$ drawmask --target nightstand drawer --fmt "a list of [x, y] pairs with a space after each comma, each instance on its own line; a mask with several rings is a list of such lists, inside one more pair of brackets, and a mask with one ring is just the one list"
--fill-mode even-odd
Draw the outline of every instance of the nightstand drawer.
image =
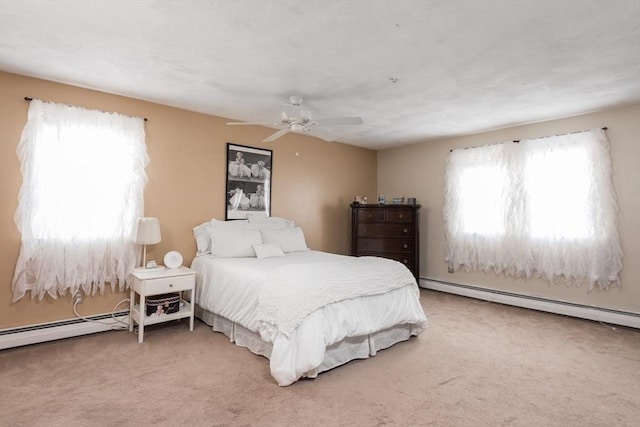
[[194, 284], [195, 275], [185, 275], [181, 276], [177, 276], [142, 280], [144, 281], [135, 280], [134, 285], [136, 291], [142, 292], [146, 295], [150, 295], [176, 292], [184, 290], [190, 290], [193, 288]]

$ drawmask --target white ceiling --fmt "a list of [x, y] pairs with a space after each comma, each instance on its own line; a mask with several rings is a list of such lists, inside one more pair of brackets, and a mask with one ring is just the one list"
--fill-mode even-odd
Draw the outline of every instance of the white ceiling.
[[127, 96], [242, 121], [277, 121], [289, 95], [302, 95], [313, 117], [361, 116], [364, 125], [331, 129], [331, 134], [318, 132], [315, 136], [376, 149], [569, 116], [640, 101], [640, 0], [474, 0], [260, 0], [148, 0], [36, 1], [0, 0], [0, 70], [11, 72]]

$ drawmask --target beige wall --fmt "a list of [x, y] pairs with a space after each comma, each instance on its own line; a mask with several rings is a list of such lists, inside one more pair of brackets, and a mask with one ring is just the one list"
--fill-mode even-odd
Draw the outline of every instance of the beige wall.
[[[148, 258], [160, 260], [170, 250], [181, 251], [188, 266], [195, 252], [195, 244], [191, 228], [211, 218], [224, 219], [226, 159], [226, 142], [273, 149], [272, 215], [292, 218], [304, 229], [309, 247], [313, 249], [346, 254], [349, 250], [350, 203], [356, 193], [373, 198], [376, 193], [376, 152], [336, 143], [329, 143], [307, 136], [289, 134], [270, 145], [260, 142], [274, 130], [260, 127], [231, 127], [221, 118], [32, 78], [0, 72], [0, 329], [74, 318], [70, 295], [57, 299], [30, 300], [30, 294], [16, 303], [11, 303], [11, 282], [20, 243], [20, 236], [13, 220], [21, 178], [18, 160], [15, 151], [27, 117], [28, 102], [24, 101], [25, 96], [107, 111], [148, 118], [146, 125], [146, 140], [151, 162], [146, 169], [149, 181], [145, 190], [145, 215], [159, 217], [162, 229], [162, 243], [149, 247]], [[108, 312], [128, 294], [106, 292], [104, 296], [89, 297], [78, 309], [82, 315]]]
[[[430, 279], [491, 289], [629, 312], [640, 313], [640, 104], [591, 114], [455, 138], [422, 143], [378, 152], [378, 191], [388, 197], [404, 195], [416, 197], [423, 206], [421, 210], [421, 276]], [[554, 284], [538, 279], [520, 279], [508, 278], [490, 273], [457, 271], [449, 274], [444, 259], [443, 195], [445, 164], [450, 149], [454, 148], [476, 146], [608, 126], [607, 133], [611, 146], [614, 185], [618, 194], [620, 231], [625, 255], [621, 277], [622, 286], [608, 291], [590, 290], [585, 287], [571, 287], [561, 284]]]

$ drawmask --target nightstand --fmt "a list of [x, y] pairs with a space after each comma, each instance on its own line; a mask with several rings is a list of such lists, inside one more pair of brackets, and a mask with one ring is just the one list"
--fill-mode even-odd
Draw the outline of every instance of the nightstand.
[[[190, 319], [189, 328], [193, 332], [194, 322], [194, 309], [193, 300], [195, 285], [195, 271], [183, 266], [175, 269], [164, 268], [160, 270], [142, 271], [133, 271], [132, 276], [133, 281], [130, 292], [130, 313], [129, 332], [133, 331], [134, 322], [138, 324], [138, 342], [143, 343], [145, 325], [149, 325], [188, 317]], [[179, 309], [176, 313], [146, 315], [146, 305], [145, 301], [148, 296], [158, 295], [168, 293], [180, 293]], [[184, 299], [183, 294], [186, 290], [190, 292], [191, 302]], [[139, 297], [136, 302], [136, 293]]]

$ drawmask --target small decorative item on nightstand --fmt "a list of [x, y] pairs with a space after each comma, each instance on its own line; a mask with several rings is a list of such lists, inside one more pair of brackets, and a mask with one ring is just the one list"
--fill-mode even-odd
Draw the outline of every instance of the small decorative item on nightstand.
[[180, 299], [180, 293], [170, 293], [166, 294], [160, 294], [146, 297], [146, 316], [157, 315], [171, 314], [179, 311]]
[[164, 263], [166, 267], [170, 269], [174, 269], [179, 267], [182, 266], [183, 258], [181, 254], [179, 252], [175, 251], [170, 251], [165, 255], [164, 259]]

